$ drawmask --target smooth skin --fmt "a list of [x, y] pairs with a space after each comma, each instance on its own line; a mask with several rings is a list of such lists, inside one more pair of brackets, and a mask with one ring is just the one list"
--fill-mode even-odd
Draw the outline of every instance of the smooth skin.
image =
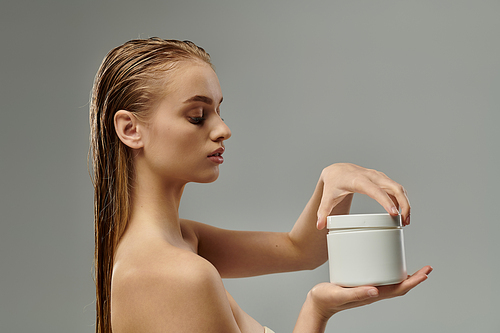
[[[335, 164], [324, 169], [311, 198], [290, 232], [249, 232], [225, 230], [179, 218], [178, 210], [184, 187], [188, 182], [212, 183], [219, 176], [219, 163], [208, 157], [215, 151], [220, 150], [232, 133], [220, 117], [221, 91], [216, 74], [207, 64], [196, 61], [186, 61], [170, 74], [165, 96], [146, 121], [140, 120], [127, 110], [119, 110], [115, 116], [115, 128], [119, 139], [133, 151], [135, 177], [133, 181], [131, 216], [126, 230], [118, 246], [114, 262], [111, 295], [111, 315], [113, 332], [174, 332], [263, 333], [265, 328], [241, 309], [223, 286], [222, 278], [251, 276], [316, 268], [327, 260], [326, 231], [326, 217], [331, 214], [349, 214], [353, 193], [363, 193], [378, 201], [390, 214], [396, 215], [400, 209], [405, 224], [409, 223], [410, 205], [404, 188], [381, 173], [350, 164]], [[427, 278], [432, 268], [426, 266], [398, 286], [344, 288], [328, 283], [319, 284], [310, 291], [299, 315], [294, 332], [323, 332], [330, 317], [338, 311], [375, 302], [382, 299], [403, 295]]]

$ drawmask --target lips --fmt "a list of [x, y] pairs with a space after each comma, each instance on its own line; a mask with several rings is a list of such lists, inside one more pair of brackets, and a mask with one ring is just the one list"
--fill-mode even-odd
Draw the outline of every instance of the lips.
[[217, 164], [222, 164], [224, 160], [222, 156], [223, 152], [224, 154], [225, 149], [224, 147], [220, 147], [207, 156], [211, 161]]
[[220, 147], [209, 155], [208, 156], [208, 157], [215, 156], [220, 156], [224, 153], [225, 149], [224, 147]]

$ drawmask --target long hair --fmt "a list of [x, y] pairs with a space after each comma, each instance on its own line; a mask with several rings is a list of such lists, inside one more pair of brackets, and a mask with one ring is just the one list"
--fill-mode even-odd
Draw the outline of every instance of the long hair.
[[125, 230], [130, 215], [131, 199], [131, 188], [134, 175], [131, 150], [119, 140], [114, 127], [114, 115], [119, 110], [131, 111], [137, 118], [145, 118], [148, 113], [165, 94], [165, 88], [168, 84], [168, 74], [180, 61], [193, 60], [202, 61], [211, 65], [210, 56], [203, 49], [188, 41], [165, 40], [158, 38], [150, 38], [141, 40], [132, 40], [111, 50], [103, 61], [96, 75], [92, 91], [90, 110], [90, 156], [92, 164], [92, 179], [94, 187], [94, 216], [95, 236], [94, 275], [96, 286], [96, 333], [111, 333], [111, 283], [114, 255], [119, 241]]

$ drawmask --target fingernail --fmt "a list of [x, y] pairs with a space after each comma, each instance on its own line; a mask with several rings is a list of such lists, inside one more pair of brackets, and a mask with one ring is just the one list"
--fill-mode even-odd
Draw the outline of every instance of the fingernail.
[[377, 297], [378, 295], [378, 290], [376, 289], [371, 289], [368, 291], [368, 295], [371, 297]]
[[406, 219], [406, 224], [409, 225], [410, 223], [410, 215], [408, 215]]
[[399, 210], [395, 207], [392, 208], [392, 213], [396, 215], [399, 214]]

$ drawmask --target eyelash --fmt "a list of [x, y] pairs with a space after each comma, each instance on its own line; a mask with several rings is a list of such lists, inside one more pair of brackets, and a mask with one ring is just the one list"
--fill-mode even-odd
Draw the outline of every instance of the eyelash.
[[[205, 117], [189, 117], [189, 121], [193, 124], [198, 125], [202, 125], [206, 119]], [[220, 117], [223, 122], [224, 122], [224, 118]]]
[[205, 117], [190, 117], [189, 120], [192, 124], [198, 125], [202, 125], [203, 123], [206, 119]]

